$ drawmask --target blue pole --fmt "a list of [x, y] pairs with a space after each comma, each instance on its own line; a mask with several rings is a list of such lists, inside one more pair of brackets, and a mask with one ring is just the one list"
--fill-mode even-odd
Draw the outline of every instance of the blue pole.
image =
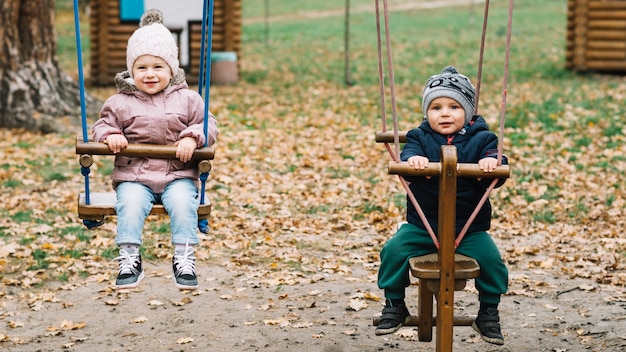
[[[79, 78], [80, 98], [81, 120], [83, 139], [84, 142], [88, 142], [86, 114], [85, 99], [85, 90], [83, 66], [82, 49], [80, 29], [79, 13], [78, 0], [74, 0], [74, 19], [77, 57]], [[89, 171], [83, 172], [85, 180], [85, 202], [88, 206], [90, 204], [89, 183]]]
[[203, 93], [203, 89], [204, 81], [203, 83], [204, 75], [205, 63], [206, 55], [205, 51], [206, 33], [206, 25], [207, 11], [208, 1], [204, 1], [203, 4], [202, 30], [201, 37], [200, 63], [199, 69], [198, 86], [198, 92], [202, 97]]
[[88, 143], [87, 129], [85, 99], [85, 90], [84, 77], [83, 66], [82, 49], [80, 29], [79, 12], [78, 4], [78, 0], [74, 0], [74, 15], [75, 33], [77, 53], [78, 69], [79, 76], [80, 96], [81, 117], [82, 125], [83, 141]]
[[[203, 88], [206, 83], [206, 93], [204, 97], [204, 128], [205, 142], [204, 147], [208, 146], [208, 124], [210, 93], [210, 73], [211, 63], [212, 41], [213, 19], [214, 0], [205, 0], [204, 3], [202, 26], [201, 53], [199, 75], [199, 94], [203, 96]], [[200, 200], [200, 204], [205, 204], [205, 195], [206, 183], [209, 173], [200, 174], [201, 185]], [[198, 226], [201, 232], [208, 233], [208, 222], [206, 219], [198, 220]]]
[[206, 21], [206, 25], [208, 28], [206, 29], [207, 41], [207, 46], [203, 55], [207, 57], [206, 63], [206, 67], [205, 72], [204, 81], [206, 85], [206, 93], [204, 99], [205, 106], [204, 117], [204, 123], [205, 145], [206, 147], [208, 144], [208, 116], [209, 112], [210, 92], [210, 81], [211, 63], [212, 41], [213, 19], [213, 14], [214, 0], [209, 0], [209, 6], [206, 13], [208, 13]]

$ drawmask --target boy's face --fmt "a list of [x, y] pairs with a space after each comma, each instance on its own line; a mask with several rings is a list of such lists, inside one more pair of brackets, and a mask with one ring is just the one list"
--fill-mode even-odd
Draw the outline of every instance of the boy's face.
[[456, 100], [446, 97], [438, 97], [432, 101], [427, 111], [427, 119], [430, 126], [437, 133], [444, 135], [448, 135], [456, 133], [464, 127], [465, 123], [465, 112], [461, 104], [459, 104]]
[[137, 88], [142, 91], [149, 94], [155, 94], [166, 88], [169, 84], [172, 78], [172, 72], [166, 61], [159, 57], [151, 55], [142, 55], [135, 60], [132, 69], [133, 80]]

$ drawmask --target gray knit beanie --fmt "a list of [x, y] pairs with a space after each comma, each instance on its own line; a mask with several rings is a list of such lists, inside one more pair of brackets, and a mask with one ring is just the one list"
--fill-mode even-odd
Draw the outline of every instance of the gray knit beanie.
[[150, 9], [143, 14], [140, 21], [139, 27], [128, 40], [126, 58], [127, 68], [132, 78], [132, 68], [134, 63], [137, 58], [143, 55], [152, 55], [162, 58], [170, 67], [172, 71], [172, 75], [175, 76], [179, 70], [178, 47], [170, 31], [163, 24], [163, 15], [161, 11], [154, 9]]
[[475, 88], [467, 77], [457, 71], [455, 67], [451, 66], [447, 66], [442, 70], [441, 74], [432, 76], [428, 79], [423, 93], [422, 108], [426, 117], [427, 111], [432, 101], [437, 98], [442, 97], [447, 97], [456, 100], [463, 108], [465, 112], [465, 124], [469, 123], [473, 117], [475, 104]]

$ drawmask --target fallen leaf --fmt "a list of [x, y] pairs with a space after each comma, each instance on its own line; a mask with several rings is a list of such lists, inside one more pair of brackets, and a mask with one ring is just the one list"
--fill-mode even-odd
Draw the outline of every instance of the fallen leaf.
[[148, 317], [147, 319], [144, 315], [140, 316], [132, 320], [134, 321], [131, 322], [136, 323], [143, 323], [147, 321], [148, 321]]

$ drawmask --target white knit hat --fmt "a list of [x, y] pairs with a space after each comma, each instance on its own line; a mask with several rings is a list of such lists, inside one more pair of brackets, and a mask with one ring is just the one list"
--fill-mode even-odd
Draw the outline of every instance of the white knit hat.
[[128, 40], [126, 58], [127, 68], [132, 78], [132, 68], [134, 63], [137, 58], [143, 55], [152, 55], [162, 58], [170, 67], [174, 76], [177, 74], [179, 68], [178, 51], [177, 45], [171, 33], [163, 24], [163, 15], [161, 11], [154, 9], [150, 9], [143, 14], [140, 21], [139, 27]]

